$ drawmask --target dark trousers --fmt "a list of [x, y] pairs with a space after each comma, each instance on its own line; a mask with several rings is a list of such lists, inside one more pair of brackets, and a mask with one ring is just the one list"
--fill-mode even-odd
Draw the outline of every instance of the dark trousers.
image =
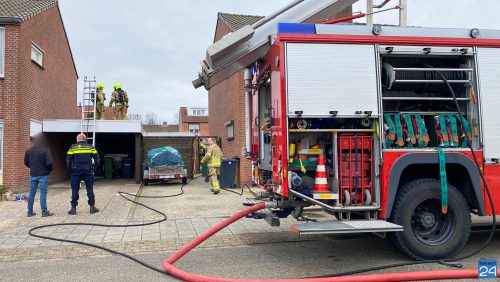
[[76, 173], [72, 173], [71, 177], [72, 198], [71, 203], [72, 207], [76, 207], [78, 204], [79, 195], [80, 183], [83, 180], [85, 183], [87, 192], [88, 202], [89, 205], [94, 205], [95, 203], [95, 197], [93, 189], [94, 179], [94, 177], [92, 173], [88, 171], [84, 171], [86, 172]]

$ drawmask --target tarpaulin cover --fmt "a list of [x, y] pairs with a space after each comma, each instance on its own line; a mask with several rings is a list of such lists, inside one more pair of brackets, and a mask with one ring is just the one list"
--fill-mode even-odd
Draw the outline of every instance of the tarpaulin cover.
[[147, 166], [151, 167], [155, 167], [176, 168], [182, 166], [184, 166], [184, 162], [178, 150], [169, 146], [157, 148], [151, 150], [147, 152]]

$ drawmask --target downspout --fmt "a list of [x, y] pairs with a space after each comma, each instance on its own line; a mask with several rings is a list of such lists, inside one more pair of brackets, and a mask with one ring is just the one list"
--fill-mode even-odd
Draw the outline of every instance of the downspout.
[[244, 70], [244, 80], [245, 102], [245, 121], [246, 139], [244, 153], [245, 157], [251, 153], [251, 131], [250, 127], [251, 121], [251, 105], [250, 107], [252, 91], [253, 72], [249, 67]]

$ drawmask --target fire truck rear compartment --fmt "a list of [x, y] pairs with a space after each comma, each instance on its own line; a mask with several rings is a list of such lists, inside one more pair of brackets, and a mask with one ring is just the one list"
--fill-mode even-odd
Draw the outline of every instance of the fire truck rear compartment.
[[[382, 149], [414, 150], [440, 147], [447, 148], [466, 148], [464, 134], [470, 134], [474, 145], [478, 142], [478, 113], [474, 86], [475, 80], [474, 61], [471, 51], [461, 48], [450, 48], [446, 51], [432, 53], [432, 48], [415, 47], [412, 52], [395, 53], [382, 51], [380, 46], [379, 69], [377, 77], [379, 88], [377, 92], [381, 111], [360, 110], [355, 113], [358, 117], [337, 116], [337, 111], [330, 111], [331, 117], [318, 117], [308, 116], [302, 111], [290, 112], [288, 142], [295, 151], [290, 151], [289, 160], [289, 188], [296, 197], [320, 205], [327, 212], [342, 220], [360, 219], [374, 221], [370, 224], [360, 224], [355, 226], [356, 232], [382, 232], [401, 231], [402, 227], [386, 226], [377, 220], [377, 211], [380, 207], [380, 169]], [[334, 233], [353, 232], [342, 227], [326, 223], [309, 224], [294, 226], [297, 233], [302, 234]], [[318, 159], [320, 154], [324, 154], [329, 192], [316, 193]], [[453, 99], [442, 78], [436, 71], [441, 72], [451, 84], [457, 96], [459, 104], [466, 121], [462, 121], [457, 114]], [[336, 96], [321, 103], [330, 103], [333, 110], [340, 107], [345, 96]], [[394, 139], [390, 140], [389, 119], [394, 125]], [[351, 91], [356, 92], [356, 86], [365, 87], [354, 83]], [[332, 91], [333, 95], [340, 95], [343, 93]]]

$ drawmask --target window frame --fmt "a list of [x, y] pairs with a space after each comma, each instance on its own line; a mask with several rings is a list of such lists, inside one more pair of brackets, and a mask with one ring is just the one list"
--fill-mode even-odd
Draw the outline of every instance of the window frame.
[[227, 140], [234, 140], [234, 120], [231, 120], [225, 123], [224, 124], [226, 128], [226, 136]]
[[[43, 68], [44, 62], [44, 57], [45, 53], [42, 48], [41, 48], [36, 44], [33, 42], [32, 41], [31, 48], [31, 61], [33, 62], [42, 68]], [[33, 52], [34, 50], [40, 54], [41, 56], [41, 62], [40, 62], [33, 58]]]
[[[198, 123], [189, 123], [188, 126], [188, 132], [193, 134], [198, 135], [200, 134], [200, 124]], [[198, 128], [194, 129], [191, 129], [191, 126], [195, 126]], [[194, 131], [196, 132], [192, 132], [192, 130]]]
[[207, 116], [207, 110], [205, 109], [201, 109], [195, 108], [190, 110], [190, 115], [193, 116]]
[[5, 60], [6, 56], [5, 51], [5, 45], [6, 33], [5, 28], [6, 27], [0, 26], [0, 78], [4, 78], [5, 74]]

